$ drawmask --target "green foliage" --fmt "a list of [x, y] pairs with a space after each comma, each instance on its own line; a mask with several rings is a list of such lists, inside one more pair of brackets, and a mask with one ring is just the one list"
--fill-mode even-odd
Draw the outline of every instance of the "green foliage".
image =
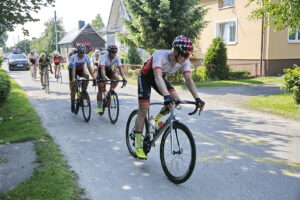
[[123, 64], [126, 64], [124, 63], [128, 64], [128, 61], [126, 60], [127, 54], [127, 52], [123, 51], [125, 52], [118, 52], [118, 56]]
[[23, 53], [28, 54], [30, 51], [30, 47], [31, 41], [27, 40], [23, 40], [19, 42], [16, 44], [16, 48], [17, 46]]
[[2, 55], [1, 57], [0, 55], [0, 69], [2, 67], [3, 59]]
[[248, 5], [252, 3], [256, 3], [258, 8], [252, 11], [250, 18], [255, 19], [261, 19], [259, 20], [265, 19], [266, 25], [271, 25], [273, 26], [275, 30], [282, 30], [286, 28], [291, 28], [293, 33], [299, 28], [300, 20], [300, 1], [298, 0], [282, 0], [278, 1], [262, 0], [249, 0], [249, 4]]
[[145, 1], [125, 0], [126, 7], [132, 20], [123, 19], [126, 27], [127, 27], [128, 33], [120, 34], [118, 35], [121, 42], [132, 47], [137, 47], [149, 50], [158, 49], [170, 49], [173, 39], [178, 35], [186, 35], [192, 40], [196, 39], [206, 23], [204, 21], [204, 17], [206, 10], [199, 6], [199, 0], [151, 0]]
[[182, 70], [180, 70], [176, 71], [177, 72], [171, 74], [166, 77], [167, 79], [168, 80], [172, 83], [184, 83], [184, 78], [182, 74]]
[[[33, 0], [29, 1], [21, 0], [1, 0], [0, 3], [0, 35], [8, 31], [14, 31], [15, 26], [18, 25], [22, 25], [28, 22], [32, 22], [39, 21], [39, 19], [37, 19], [31, 16], [33, 13], [37, 13], [41, 8], [42, 7], [50, 5], [54, 5], [53, 4], [55, 0]], [[23, 29], [23, 32], [28, 35], [28, 31]]]
[[96, 19], [93, 19], [91, 23], [92, 27], [96, 30], [99, 35], [103, 35], [104, 33], [104, 29], [105, 27], [102, 19], [100, 14], [97, 14], [95, 18]]
[[5, 72], [4, 70], [0, 70], [0, 103], [2, 103], [6, 100], [9, 95], [10, 89], [10, 81], [9, 77]]
[[283, 75], [284, 80], [284, 84], [281, 89], [285, 91], [291, 92], [292, 93], [294, 98], [297, 102], [299, 105], [300, 103], [300, 67], [296, 65], [294, 65], [294, 69], [284, 69], [284, 77]]
[[0, 32], [0, 47], [4, 47], [5, 45], [6, 40], [7, 42], [8, 37], [7, 33], [6, 33], [1, 34]]
[[237, 70], [230, 68], [229, 73], [229, 80], [236, 80], [249, 78], [250, 74], [250, 72], [246, 70]]
[[[45, 52], [48, 56], [49, 55], [56, 49], [55, 40], [56, 42], [55, 35], [55, 22], [53, 17], [52, 19], [51, 19], [45, 23], [45, 27], [46, 27], [42, 37], [32, 40], [30, 47], [30, 49], [35, 49], [37, 53]], [[62, 39], [65, 34], [65, 32], [62, 24], [62, 20], [60, 19], [58, 19], [56, 23], [58, 34], [58, 41]]]
[[126, 60], [128, 64], [142, 64], [143, 61], [142, 60], [139, 54], [139, 53], [136, 48], [132, 47], [129, 47], [129, 49], [125, 59]]
[[128, 77], [132, 79], [137, 79], [140, 72], [140, 69], [133, 69], [129, 68], [128, 71]]
[[207, 52], [204, 59], [204, 63], [207, 69], [206, 73], [208, 78], [211, 80], [226, 80], [228, 79], [229, 71], [229, 67], [227, 64], [227, 50], [225, 45], [223, 41], [219, 36], [218, 38], [214, 38], [212, 43], [207, 51]]
[[193, 70], [192, 75], [192, 79], [195, 81], [193, 82], [200, 81], [204, 81], [208, 79], [206, 75], [206, 67], [204, 66], [199, 66], [199, 67]]

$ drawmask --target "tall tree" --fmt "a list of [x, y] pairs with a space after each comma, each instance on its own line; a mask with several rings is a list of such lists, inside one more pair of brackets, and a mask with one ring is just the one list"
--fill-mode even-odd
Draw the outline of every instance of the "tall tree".
[[[45, 23], [45, 31], [43, 32], [42, 37], [32, 40], [32, 42], [30, 46], [31, 49], [35, 49], [38, 53], [44, 52], [48, 54], [52, 53], [56, 48], [56, 46], [55, 41], [56, 43], [55, 34], [55, 22], [53, 18], [51, 19]], [[58, 41], [62, 39], [62, 38], [65, 34], [65, 32], [62, 24], [62, 20], [60, 19], [58, 19], [56, 23], [57, 27], [58, 35]]]
[[99, 35], [103, 35], [104, 33], [104, 24], [100, 14], [97, 14], [95, 18], [95, 19], [92, 20], [91, 24], [94, 29], [95, 27], [95, 29]]
[[23, 53], [28, 54], [30, 51], [30, 47], [31, 41], [27, 40], [23, 40], [19, 42], [16, 44], [16, 48], [17, 46]]
[[[34, 12], [36, 13], [42, 8], [40, 7], [51, 5], [56, 1], [54, 0], [32, 0], [28, 1], [24, 0], [1, 0], [0, 3], [0, 35], [7, 31], [13, 31], [15, 27], [15, 26], [20, 24], [23, 25], [27, 22], [35, 21], [39, 21], [39, 19], [33, 18], [30, 13]], [[24, 30], [24, 34], [28, 34], [28, 30]]]
[[173, 40], [176, 36], [182, 34], [187, 36], [194, 41], [198, 37], [200, 32], [206, 24], [203, 19], [206, 12], [203, 8], [199, 6], [200, 0], [149, 0], [145, 1], [137, 0], [124, 0], [126, 6], [132, 19], [132, 20], [123, 19], [129, 33], [118, 34], [121, 42], [133, 47], [138, 47], [149, 50], [163, 48], [170, 48]]
[[298, 0], [276, 0], [278, 1], [272, 0], [249, 0], [249, 4], [254, 3], [255, 3], [260, 7], [254, 10], [253, 10], [250, 16], [250, 18], [255, 19], [265, 19], [266, 26], [267, 25], [271, 25], [273, 26], [275, 30], [282, 30], [288, 27], [291, 28], [291, 31], [294, 32], [299, 28], [300, 22], [300, 1]]

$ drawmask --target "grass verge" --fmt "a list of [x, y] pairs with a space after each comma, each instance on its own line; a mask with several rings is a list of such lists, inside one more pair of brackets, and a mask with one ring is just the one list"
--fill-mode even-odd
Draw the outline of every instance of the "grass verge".
[[[83, 190], [77, 186], [77, 177], [75, 173], [69, 170], [69, 167], [63, 158], [57, 146], [42, 126], [39, 118], [29, 102], [23, 90], [11, 79], [11, 91], [7, 101], [0, 105], [0, 116], [3, 120], [0, 124], [0, 133], [1, 143], [16, 142], [27, 141], [32, 140], [35, 144], [35, 148], [37, 155], [37, 162], [39, 167], [35, 169], [32, 176], [14, 189], [5, 193], [0, 193], [0, 199], [6, 200], [11, 199], [76, 199], [78, 200], [83, 199]], [[0, 73], [5, 73], [2, 69]]]
[[264, 97], [253, 97], [246, 103], [245, 104], [246, 107], [269, 113], [274, 114], [293, 119], [298, 120], [300, 120], [300, 105], [297, 105], [294, 100], [291, 94], [289, 93], [283, 93], [285, 94], [270, 95], [272, 96]]

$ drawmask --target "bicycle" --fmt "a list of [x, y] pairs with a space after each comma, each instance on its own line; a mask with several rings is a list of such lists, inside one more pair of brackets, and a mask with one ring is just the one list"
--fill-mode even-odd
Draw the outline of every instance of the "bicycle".
[[[104, 114], [106, 106], [108, 108], [108, 112], [109, 118], [112, 124], [114, 124], [117, 122], [119, 114], [119, 101], [117, 93], [115, 92], [113, 88], [110, 87], [110, 89], [106, 94], [106, 88], [102, 93], [103, 109], [103, 113], [99, 113], [100, 117], [101, 116]], [[104, 82], [106, 83], [104, 87], [106, 87], [106, 84], [109, 84], [117, 82], [125, 82], [122, 80], [114, 80], [102, 79], [98, 79], [97, 82]], [[122, 88], [125, 86], [124, 84], [120, 87]]]
[[75, 114], [77, 115], [81, 106], [83, 115], [85, 121], [87, 122], [90, 120], [91, 114], [91, 105], [89, 95], [82, 85], [84, 81], [94, 81], [94, 79], [76, 79], [75, 84], [76, 99], [74, 115]]
[[45, 68], [43, 72], [43, 83], [44, 89], [47, 94], [49, 94], [50, 90], [49, 92], [49, 84], [50, 86], [49, 81], [49, 77], [48, 73], [45, 73], [45, 71], [49, 71], [47, 72], [52, 71], [47, 68]]
[[62, 75], [61, 70], [61, 66], [60, 63], [57, 67], [57, 70], [55, 75], [56, 81], [62, 83]]
[[[176, 184], [180, 184], [188, 180], [192, 174], [195, 166], [196, 160], [196, 148], [194, 139], [192, 134], [188, 127], [176, 119], [175, 108], [171, 110], [169, 116], [166, 120], [164, 124], [158, 129], [154, 129], [154, 132], [150, 132], [149, 126], [149, 114], [150, 106], [147, 115], [145, 119], [145, 124], [143, 133], [143, 147], [145, 154], [149, 153], [152, 147], [154, 147], [157, 140], [162, 135], [160, 146], [160, 158], [162, 167], [165, 174], [170, 181]], [[135, 137], [134, 130], [135, 120], [137, 116], [138, 111], [136, 108], [129, 116], [126, 126], [126, 142], [129, 153], [135, 158], [137, 158], [134, 150], [135, 148]], [[181, 101], [176, 104], [194, 104], [196, 107], [194, 111], [188, 114], [192, 115], [196, 113], [198, 109], [195, 102], [191, 101]], [[181, 160], [182, 166], [187, 168], [180, 171], [179, 166]], [[150, 105], [163, 105], [163, 103], [150, 103]], [[186, 149], [182, 149], [188, 145], [190, 146]], [[179, 162], [173, 165], [175, 161]], [[179, 170], [174, 172], [171, 170]], [[187, 164], [184, 162], [188, 160]], [[176, 108], [176, 109], [180, 109], [180, 107]], [[200, 109], [199, 112], [200, 115]]]

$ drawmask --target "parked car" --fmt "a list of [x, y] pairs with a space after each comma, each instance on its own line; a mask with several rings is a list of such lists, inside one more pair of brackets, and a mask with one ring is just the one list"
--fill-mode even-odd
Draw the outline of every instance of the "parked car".
[[8, 61], [9, 70], [11, 71], [16, 70], [20, 70], [24, 69], [25, 70], [29, 70], [29, 64], [27, 58], [24, 54], [11, 54], [10, 56], [9, 54]]

